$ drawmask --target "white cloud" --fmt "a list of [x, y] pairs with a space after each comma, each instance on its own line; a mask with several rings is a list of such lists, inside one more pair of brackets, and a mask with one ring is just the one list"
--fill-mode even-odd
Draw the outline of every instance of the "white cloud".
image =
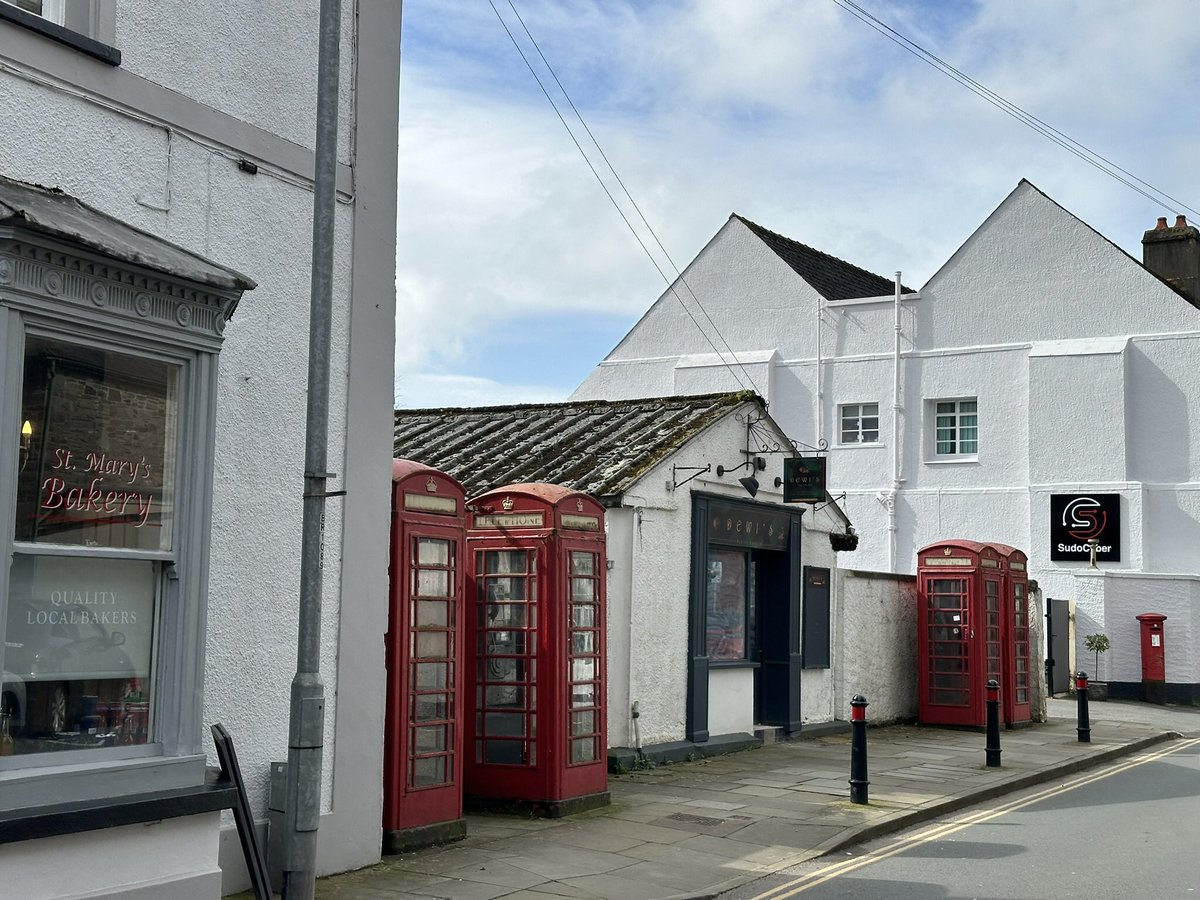
[[439, 408], [489, 406], [534, 403], [556, 402], [565, 399], [562, 390], [540, 386], [502, 383], [490, 379], [467, 376], [412, 373], [397, 377], [395, 388], [398, 408]]

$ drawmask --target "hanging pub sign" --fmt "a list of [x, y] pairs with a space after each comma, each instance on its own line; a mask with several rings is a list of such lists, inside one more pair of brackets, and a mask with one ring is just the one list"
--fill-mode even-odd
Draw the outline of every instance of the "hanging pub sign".
[[814, 503], [824, 502], [826, 495], [826, 457], [788, 457], [783, 460], [784, 466], [783, 488], [784, 502], [791, 503], [801, 502]]
[[1050, 561], [1068, 561], [1091, 562], [1094, 545], [1095, 561], [1120, 561], [1120, 494], [1053, 494], [1050, 498]]

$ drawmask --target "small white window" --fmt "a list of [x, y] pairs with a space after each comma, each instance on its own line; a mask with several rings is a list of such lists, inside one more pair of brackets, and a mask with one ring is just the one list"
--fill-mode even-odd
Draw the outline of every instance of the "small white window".
[[845, 404], [840, 407], [840, 444], [878, 443], [879, 439], [879, 405], [875, 403]]
[[934, 412], [934, 457], [975, 457], [978, 452], [978, 427], [977, 400], [973, 398], [954, 400], [938, 400], [933, 402]]

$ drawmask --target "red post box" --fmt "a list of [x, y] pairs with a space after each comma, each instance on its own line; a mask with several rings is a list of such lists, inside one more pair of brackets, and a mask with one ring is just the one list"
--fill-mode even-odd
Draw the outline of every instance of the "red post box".
[[1027, 611], [1028, 589], [1025, 553], [1007, 546], [966, 540], [946, 540], [924, 547], [918, 554], [918, 710], [921, 723], [985, 727], [987, 714], [985, 690], [988, 680], [995, 680], [1000, 687], [1005, 723], [1011, 725], [1030, 720], [1029, 639]]
[[515, 808], [553, 817], [608, 804], [605, 690], [605, 539], [603, 506], [589, 496], [552, 484], [517, 484], [492, 491], [469, 501], [468, 544], [472, 558], [468, 589], [474, 609], [467, 621], [467, 703], [469, 730], [463, 773], [466, 799], [472, 808], [497, 809]]
[[1142, 701], [1165, 704], [1165, 637], [1163, 624], [1167, 616], [1155, 613], [1146, 613], [1135, 616], [1140, 624], [1140, 635], [1142, 682]]
[[395, 853], [462, 838], [465, 834], [462, 785], [463, 709], [462, 699], [463, 607], [466, 505], [464, 488], [450, 476], [413, 461], [393, 460], [389, 625], [385, 646], [387, 689], [385, 743], [383, 852]]

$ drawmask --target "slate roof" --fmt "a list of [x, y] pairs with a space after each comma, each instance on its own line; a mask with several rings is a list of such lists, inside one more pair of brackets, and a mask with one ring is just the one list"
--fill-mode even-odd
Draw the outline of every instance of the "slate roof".
[[[833, 301], [856, 298], [885, 296], [894, 294], [895, 282], [774, 232], [735, 213], [733, 217], [742, 222], [801, 277], [826, 299]], [[912, 293], [913, 289], [902, 286], [902, 293]]]
[[507, 484], [537, 482], [556, 484], [591, 494], [601, 500], [617, 498], [652, 467], [745, 402], [762, 403], [752, 391], [612, 401], [599, 400], [476, 408], [395, 410], [395, 456], [430, 465], [459, 480], [470, 497]]

